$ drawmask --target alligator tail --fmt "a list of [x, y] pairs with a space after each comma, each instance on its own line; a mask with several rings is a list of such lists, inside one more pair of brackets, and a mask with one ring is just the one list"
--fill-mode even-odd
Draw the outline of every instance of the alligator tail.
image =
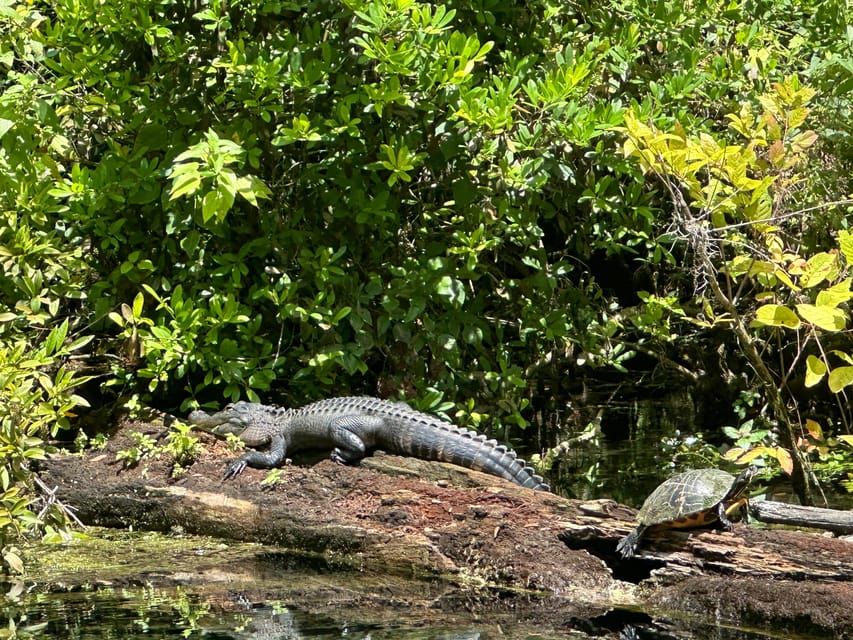
[[524, 487], [542, 491], [550, 491], [550, 487], [539, 474], [511, 449], [484, 435], [438, 420], [428, 420], [430, 428], [423, 428], [427, 425], [418, 425], [414, 428], [398, 430], [394, 448], [397, 452], [428, 460], [443, 461], [505, 478]]

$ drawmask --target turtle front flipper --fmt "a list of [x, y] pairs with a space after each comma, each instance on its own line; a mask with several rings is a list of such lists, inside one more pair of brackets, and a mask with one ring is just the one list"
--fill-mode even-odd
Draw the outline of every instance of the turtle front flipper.
[[635, 553], [638, 547], [646, 527], [639, 526], [630, 533], [619, 541], [616, 548], [616, 551], [621, 554], [622, 558], [625, 559], [631, 558]]

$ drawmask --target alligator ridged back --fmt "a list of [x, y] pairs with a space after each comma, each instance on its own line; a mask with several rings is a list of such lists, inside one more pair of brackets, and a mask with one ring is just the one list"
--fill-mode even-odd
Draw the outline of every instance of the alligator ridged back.
[[362, 414], [383, 417], [385, 426], [372, 433], [374, 441], [369, 444], [393, 453], [431, 460], [447, 462], [499, 476], [531, 489], [550, 491], [549, 487], [535, 471], [511, 449], [484, 435], [455, 425], [439, 418], [418, 411], [401, 402], [393, 402], [371, 397], [337, 397], [318, 401], [298, 409], [288, 410], [288, 417], [329, 415], [333, 416]]

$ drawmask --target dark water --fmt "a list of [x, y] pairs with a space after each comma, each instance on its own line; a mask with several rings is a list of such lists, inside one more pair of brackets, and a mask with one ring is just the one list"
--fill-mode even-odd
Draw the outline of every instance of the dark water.
[[[731, 441], [719, 439], [718, 427], [704, 432], [701, 425], [712, 420], [707, 415], [713, 408], [697, 406], [689, 393], [675, 391], [662, 397], [617, 401], [606, 394], [589, 394], [582, 410], [566, 410], [550, 418], [566, 434], [566, 444], [555, 460], [549, 479], [556, 491], [568, 497], [583, 499], [609, 498], [621, 503], [638, 507], [658, 484], [676, 472], [689, 468], [720, 467], [735, 473], [742, 467], [720, 462], [720, 454], [732, 445]], [[774, 463], [753, 482], [753, 496], [781, 502], [799, 503], [789, 483]], [[824, 506], [837, 509], [853, 509], [853, 494], [843, 490], [840, 485], [824, 484], [822, 488], [827, 502]], [[752, 464], [762, 465], [760, 458]]]
[[[309, 611], [318, 603], [289, 602], [285, 592], [283, 601], [252, 602], [239, 591], [213, 594], [201, 584], [192, 588], [160, 587], [95, 588], [82, 592], [31, 593], [0, 599], [0, 637], [93, 640], [116, 638], [139, 639], [178, 639], [183, 638], [289, 640], [305, 638], [348, 638], [360, 640], [395, 638], [433, 640], [480, 640], [514, 638], [545, 639], [552, 638], [642, 640], [712, 639], [725, 640], [759, 640], [763, 639], [814, 640], [814, 636], [767, 634], [755, 631], [695, 624], [682, 620], [652, 619], [640, 613], [613, 611], [585, 620], [567, 612], [562, 622], [538, 624], [530, 620], [514, 621], [511, 616], [476, 609], [447, 614], [437, 610], [433, 620], [410, 616], [404, 606], [390, 604], [385, 612], [342, 605], [323, 613]], [[311, 578], [311, 574], [290, 574], [294, 583]]]
[[241, 604], [239, 594], [234, 595], [234, 610], [227, 610], [205, 601], [203, 594], [193, 593], [180, 589], [157, 589], [140, 587], [120, 590], [102, 589], [86, 593], [58, 593], [25, 598], [20, 604], [4, 606], [2, 621], [21, 638], [63, 638], [83, 640], [98, 640], [107, 638], [150, 639], [210, 638], [226, 640], [252, 638], [272, 639], [325, 638], [398, 638], [455, 639], [497, 637], [489, 632], [489, 625], [459, 629], [409, 627], [405, 624], [363, 624], [347, 622], [347, 612], [342, 610], [339, 618], [307, 613], [294, 606], [278, 605]]

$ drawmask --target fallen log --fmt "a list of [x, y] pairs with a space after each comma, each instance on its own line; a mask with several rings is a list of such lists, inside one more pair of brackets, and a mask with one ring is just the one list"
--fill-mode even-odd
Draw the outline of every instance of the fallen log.
[[853, 534], [853, 511], [846, 511], [797, 505], [771, 501], [759, 500], [750, 501], [749, 515], [759, 521], [770, 524], [781, 524], [799, 527], [806, 527], [827, 530], [840, 535], [846, 535]]
[[474, 585], [499, 589], [503, 594], [538, 592], [562, 599], [564, 606], [641, 607], [656, 615], [686, 612], [713, 622], [772, 626], [775, 630], [795, 628], [833, 638], [853, 638], [853, 544], [842, 539], [791, 531], [768, 531], [738, 523], [734, 531], [650, 532], [636, 556], [624, 561], [615, 551], [617, 541], [634, 527], [635, 511], [609, 500], [578, 501], [518, 487], [500, 479], [449, 465], [393, 456], [374, 456], [351, 468], [324, 460], [281, 468], [279, 482], [269, 488], [261, 484], [267, 472], [249, 469], [233, 481], [221, 482], [225, 459], [233, 457], [221, 442], [206, 440], [207, 453], [184, 473], [172, 478], [172, 460], [164, 454], [127, 470], [116, 462], [116, 453], [133, 445], [128, 430], [157, 432], [156, 426], [126, 425], [101, 452], [56, 457], [44, 463], [40, 476], [62, 502], [75, 507], [79, 518], [87, 524], [212, 535], [228, 539], [257, 541], [320, 556], [332, 566], [377, 574], [429, 577], [466, 587]]

